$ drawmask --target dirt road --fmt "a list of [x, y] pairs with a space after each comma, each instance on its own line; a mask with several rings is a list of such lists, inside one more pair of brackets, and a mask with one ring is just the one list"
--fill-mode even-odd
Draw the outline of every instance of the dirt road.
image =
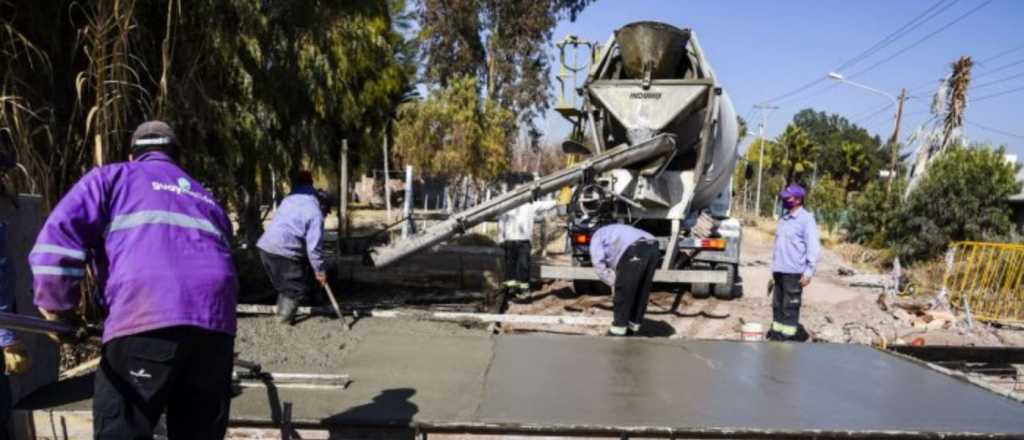
[[[923, 329], [913, 327], [913, 315], [894, 307], [883, 310], [877, 302], [882, 289], [850, 287], [850, 277], [841, 276], [839, 269], [855, 266], [826, 247], [813, 281], [805, 290], [801, 321], [818, 340], [827, 342], [873, 344], [908, 343], [917, 337], [930, 345], [1002, 345], [1024, 346], [1024, 332], [976, 325], [970, 330], [960, 322], [943, 329]], [[669, 311], [676, 295], [671, 292], [653, 292], [644, 331], [649, 336], [696, 339], [740, 339], [740, 326], [747, 322], [756, 322], [767, 328], [771, 321], [771, 299], [766, 292], [771, 275], [770, 264], [774, 236], [765, 228], [745, 227], [740, 271], [744, 297], [734, 300], [698, 299], [686, 294], [676, 313]], [[554, 282], [537, 291], [530, 299], [511, 303], [508, 313], [527, 314], [577, 314], [587, 316], [611, 316], [611, 298], [607, 296], [576, 296], [567, 282]], [[548, 331], [597, 334], [606, 330], [594, 328], [548, 327]], [[506, 327], [506, 331], [522, 331], [541, 330], [530, 326]], [[858, 274], [858, 278], [869, 277], [873, 274]]]

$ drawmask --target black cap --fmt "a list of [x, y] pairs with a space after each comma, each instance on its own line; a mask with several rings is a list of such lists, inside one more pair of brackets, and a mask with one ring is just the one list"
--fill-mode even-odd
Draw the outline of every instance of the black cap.
[[157, 150], [165, 152], [173, 157], [177, 157], [177, 148], [178, 144], [176, 136], [174, 132], [168, 124], [162, 121], [153, 120], [142, 123], [134, 132], [131, 139], [131, 151], [133, 155], [138, 155], [145, 152]]

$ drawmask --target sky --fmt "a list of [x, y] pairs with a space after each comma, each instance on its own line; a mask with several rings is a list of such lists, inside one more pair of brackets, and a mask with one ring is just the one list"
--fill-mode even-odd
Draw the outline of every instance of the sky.
[[[775, 1], [737, 0], [599, 0], [584, 10], [575, 22], [561, 21], [553, 33], [555, 42], [569, 34], [604, 43], [614, 30], [630, 22], [652, 20], [694, 30], [716, 74], [754, 135], [764, 116], [751, 107], [764, 102], [781, 107], [768, 115], [766, 132], [769, 137], [778, 136], [795, 113], [805, 108], [839, 114], [885, 139], [893, 133], [895, 108], [886, 96], [825, 78], [849, 60], [857, 61], [838, 72], [850, 80], [895, 96], [905, 87], [911, 97], [906, 103], [900, 139], [905, 142], [915, 128], [928, 121], [930, 100], [940, 79], [951, 71], [951, 64], [964, 54], [974, 59], [972, 86], [968, 93], [965, 132], [970, 141], [1002, 145], [1024, 161], [1024, 41], [1024, 1], [1014, 0], [797, 0]], [[571, 127], [552, 109], [541, 123], [551, 141], [563, 139]], [[552, 93], [557, 101], [558, 49], [552, 46]], [[902, 29], [888, 44], [859, 60], [854, 58]]]

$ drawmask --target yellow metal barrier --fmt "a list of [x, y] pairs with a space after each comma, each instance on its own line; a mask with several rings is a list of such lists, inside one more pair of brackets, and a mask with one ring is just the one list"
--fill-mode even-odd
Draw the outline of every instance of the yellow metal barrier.
[[952, 305], [969, 312], [974, 319], [1004, 323], [1024, 324], [1024, 244], [989, 243], [985, 242], [956, 242], [951, 245], [946, 255], [946, 268], [943, 281], [943, 291], [950, 298]]

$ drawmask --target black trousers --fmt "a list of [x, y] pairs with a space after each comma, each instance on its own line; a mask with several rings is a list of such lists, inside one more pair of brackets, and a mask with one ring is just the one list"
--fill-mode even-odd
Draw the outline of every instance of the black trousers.
[[800, 309], [802, 304], [802, 292], [803, 288], [800, 283], [802, 275], [774, 272], [773, 277], [774, 284], [773, 293], [773, 321], [771, 332], [775, 333], [775, 339], [796, 340], [807, 340], [807, 334], [799, 322]]
[[638, 325], [642, 323], [647, 306], [655, 272], [661, 255], [656, 242], [652, 241], [638, 241], [627, 248], [618, 262], [615, 270], [616, 276], [615, 280], [613, 304], [613, 327], [624, 327], [630, 324]]
[[224, 439], [229, 417], [234, 340], [234, 336], [193, 327], [182, 326], [160, 329], [114, 339], [104, 344], [101, 363], [96, 375], [93, 404], [94, 439], [152, 439], [157, 422], [165, 410], [169, 439]]
[[5, 369], [6, 367], [5, 362], [0, 362], [0, 440], [6, 440], [9, 438], [8, 434], [10, 417], [12, 412], [12, 391], [10, 381]]
[[531, 246], [529, 240], [509, 240], [502, 243], [505, 254], [505, 287], [511, 290], [529, 291], [531, 257]]
[[259, 251], [262, 263], [274, 289], [279, 294], [300, 302], [309, 297], [312, 285], [311, 269], [305, 260], [288, 258], [266, 252], [261, 249]]

